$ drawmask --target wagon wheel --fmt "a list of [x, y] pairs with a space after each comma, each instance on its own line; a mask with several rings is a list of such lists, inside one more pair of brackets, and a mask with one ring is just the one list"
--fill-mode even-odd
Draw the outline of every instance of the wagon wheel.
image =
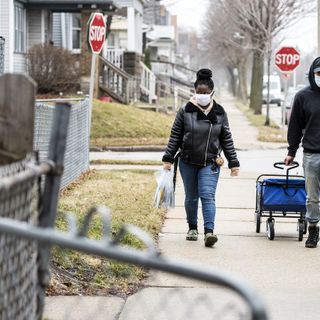
[[274, 219], [270, 218], [268, 218], [266, 226], [267, 228], [267, 235], [269, 240], [274, 240], [275, 233], [274, 228]]
[[299, 219], [298, 222], [298, 240], [301, 241], [303, 240], [303, 236], [305, 227], [305, 225], [304, 221]]
[[256, 233], [260, 233], [261, 219], [261, 214], [260, 212], [256, 212], [255, 219], [256, 217]]
[[308, 224], [306, 220], [304, 218], [303, 221], [304, 227], [303, 234], [307, 234], [307, 228]]

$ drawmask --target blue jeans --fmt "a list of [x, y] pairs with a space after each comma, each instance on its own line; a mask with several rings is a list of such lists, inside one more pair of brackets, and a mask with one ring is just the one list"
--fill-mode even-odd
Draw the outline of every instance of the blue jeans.
[[183, 182], [185, 191], [185, 207], [188, 224], [197, 225], [198, 215], [198, 200], [201, 199], [204, 224], [204, 228], [209, 229], [214, 229], [215, 217], [216, 212], [215, 197], [216, 189], [220, 172], [220, 168], [218, 166], [216, 169], [212, 170], [210, 165], [203, 167], [185, 163], [180, 158], [179, 167]]
[[320, 218], [320, 154], [314, 153], [304, 153], [303, 158], [303, 165], [306, 184], [307, 199], [306, 203], [307, 211], [306, 216], [307, 220], [311, 223], [315, 223], [319, 222]]

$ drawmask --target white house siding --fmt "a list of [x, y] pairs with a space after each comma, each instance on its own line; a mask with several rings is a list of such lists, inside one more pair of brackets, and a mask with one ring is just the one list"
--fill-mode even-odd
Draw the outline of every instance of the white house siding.
[[[17, 73], [25, 73], [26, 71], [26, 54], [24, 53], [15, 53], [14, 50], [14, 36], [12, 37], [13, 45], [12, 49], [13, 55], [13, 63], [12, 72]], [[28, 31], [28, 19], [27, 10], [25, 13], [25, 45], [27, 46], [27, 39], [26, 39]], [[13, 17], [13, 22], [11, 32], [14, 32], [14, 6], [13, 8], [13, 13], [12, 11]], [[18, 1], [14, 1], [14, 5], [19, 3], [22, 7], [23, 5], [24, 4]], [[27, 47], [24, 49], [27, 50]]]
[[61, 23], [62, 19], [62, 14], [60, 13], [53, 13], [52, 18], [52, 40], [54, 44], [54, 46], [61, 47], [62, 47], [62, 27]]
[[73, 49], [72, 48], [72, 14], [70, 13], [65, 13], [66, 18], [65, 21], [65, 29], [63, 30], [65, 33], [66, 40], [66, 44], [65, 48], [69, 50]]
[[71, 50], [72, 48], [72, 37], [71, 39], [72, 33], [71, 27], [72, 19], [72, 14], [70, 13], [53, 13], [52, 18], [53, 25], [52, 26], [52, 39], [53, 41], [55, 46], [60, 47]]
[[26, 71], [26, 59], [25, 54], [16, 54], [16, 52], [13, 56], [13, 72], [18, 73], [25, 73]]
[[30, 48], [35, 45], [41, 43], [41, 10], [28, 10], [27, 15], [27, 25], [28, 35], [27, 44], [28, 48]]
[[10, 44], [12, 36], [10, 38], [10, 32], [13, 32], [14, 28], [13, 27], [13, 13], [10, 14], [11, 9], [12, 7], [12, 3], [11, 5], [12, 0], [0, 0], [0, 36], [1, 36], [6, 39], [5, 40], [5, 50], [4, 71], [6, 72], [10, 72], [10, 64], [12, 64], [9, 59], [10, 55]]

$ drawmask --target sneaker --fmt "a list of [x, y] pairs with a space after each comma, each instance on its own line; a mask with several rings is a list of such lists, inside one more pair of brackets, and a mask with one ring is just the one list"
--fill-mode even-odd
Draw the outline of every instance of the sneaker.
[[190, 229], [187, 234], [186, 236], [186, 240], [193, 241], [197, 241], [198, 239], [198, 231], [195, 229]]
[[308, 234], [308, 239], [306, 240], [305, 247], [310, 248], [316, 248], [319, 240], [319, 226], [309, 226], [308, 228], [309, 236]]
[[211, 233], [207, 233], [206, 235], [205, 233], [204, 243], [205, 241], [205, 246], [208, 247], [212, 247], [218, 240], [217, 236], [215, 234]]

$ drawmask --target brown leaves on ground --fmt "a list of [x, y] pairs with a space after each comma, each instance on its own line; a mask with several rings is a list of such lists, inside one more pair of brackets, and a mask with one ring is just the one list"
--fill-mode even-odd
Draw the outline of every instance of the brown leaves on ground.
[[[156, 240], [164, 219], [164, 211], [153, 208], [153, 198], [156, 186], [154, 173], [149, 171], [130, 170], [126, 171], [90, 171], [83, 175], [80, 179], [63, 190], [61, 194], [58, 217], [56, 223], [56, 227], [61, 230], [67, 230], [67, 224], [63, 212], [75, 212], [78, 224], [82, 222], [87, 211], [93, 206], [104, 205], [110, 209], [112, 221], [112, 234], [116, 233], [123, 224], [133, 224], [146, 231]], [[96, 256], [92, 256], [75, 251], [53, 247], [51, 260], [52, 279], [47, 294], [52, 295], [61, 294], [65, 295], [122, 294], [129, 294], [136, 291], [142, 284], [148, 273], [145, 269], [132, 265], [124, 264]], [[96, 216], [92, 220], [88, 236], [92, 239], [100, 239], [102, 235], [102, 225], [100, 217]], [[132, 235], [126, 235], [120, 245], [127, 247], [140, 250], [144, 248], [143, 243]]]

